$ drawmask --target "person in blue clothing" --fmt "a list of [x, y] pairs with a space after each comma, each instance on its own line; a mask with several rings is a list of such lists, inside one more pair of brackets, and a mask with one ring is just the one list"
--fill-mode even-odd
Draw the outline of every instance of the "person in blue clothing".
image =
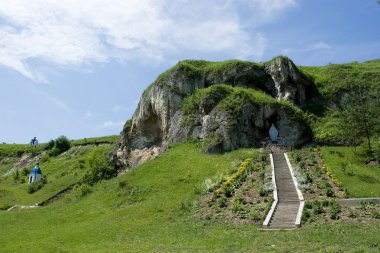
[[38, 141], [35, 136], [31, 141], [31, 143], [30, 141], [31, 146], [36, 146], [38, 143]]

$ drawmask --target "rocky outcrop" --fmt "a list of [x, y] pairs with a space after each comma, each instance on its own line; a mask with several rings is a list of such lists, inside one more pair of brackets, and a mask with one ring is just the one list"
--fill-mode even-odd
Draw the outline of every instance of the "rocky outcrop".
[[[278, 127], [280, 135], [291, 145], [299, 145], [308, 140], [307, 127], [304, 122], [300, 122], [292, 110], [280, 104], [258, 104], [251, 101], [242, 101], [243, 105], [238, 112], [216, 106], [229, 94], [223, 94], [223, 89], [216, 91], [206, 98], [201, 100], [199, 105], [193, 113], [185, 114], [182, 108], [184, 99], [194, 94], [197, 89], [207, 88], [217, 84], [226, 84], [233, 87], [244, 87], [263, 91], [278, 100], [286, 100], [296, 105], [302, 105], [307, 99], [308, 90], [312, 86], [312, 82], [300, 72], [290, 59], [283, 57], [278, 57], [264, 64], [259, 64], [240, 61], [230, 61], [219, 63], [200, 61], [185, 61], [181, 62], [163, 74], [144, 92], [131, 121], [123, 130], [118, 148], [113, 157], [114, 162], [122, 168], [126, 169], [138, 166], [141, 162], [153, 157], [163, 151], [169, 142], [176, 142], [191, 139], [199, 139], [209, 141], [207, 152], [222, 152], [231, 150], [241, 147], [248, 147], [257, 146], [267, 135], [270, 124], [274, 123]], [[149, 154], [142, 158], [141, 154]]]
[[[168, 134], [168, 142], [182, 142], [191, 139], [207, 140], [206, 152], [216, 153], [228, 151], [243, 147], [252, 147], [259, 146], [264, 142], [268, 141], [268, 130], [273, 123], [278, 129], [281, 143], [293, 146], [301, 145], [310, 139], [310, 130], [302, 116], [302, 112], [293, 107], [274, 102], [270, 103], [255, 103], [248, 98], [243, 98], [240, 102], [242, 106], [237, 109], [227, 105], [221, 107], [219, 101], [225, 99], [229, 96], [224, 94], [224, 96], [214, 100], [207, 97], [201, 100], [197, 113], [187, 114], [180, 110], [175, 114], [172, 120], [172, 126]], [[205, 100], [207, 103], [207, 107], [203, 108]]]

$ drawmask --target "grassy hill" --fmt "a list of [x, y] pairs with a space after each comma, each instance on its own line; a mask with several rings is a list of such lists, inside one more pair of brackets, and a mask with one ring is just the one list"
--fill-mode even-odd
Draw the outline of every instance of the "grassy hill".
[[[106, 153], [110, 151], [118, 138], [117, 136], [104, 137], [72, 141], [72, 148], [64, 153], [57, 156], [48, 156], [47, 144], [42, 144], [35, 147], [28, 145], [4, 144], [0, 144], [0, 155], [1, 159], [0, 166], [0, 209], [6, 209], [14, 205], [32, 205], [44, 201], [50, 197], [71, 185], [80, 181], [89, 169], [87, 162], [89, 156], [95, 152], [101, 152]], [[49, 182], [39, 190], [31, 194], [28, 194], [28, 188], [27, 179], [30, 171], [35, 165], [38, 160], [44, 176]], [[16, 170], [19, 178], [15, 178]]]
[[[267, 155], [255, 149], [241, 149], [222, 154], [207, 154], [203, 153], [205, 143], [193, 142], [171, 145], [165, 153], [127, 173], [111, 178], [115, 174], [108, 174], [109, 165], [105, 158], [113, 148], [119, 137], [110, 136], [71, 141], [71, 148], [64, 153], [51, 155], [47, 143], [37, 146], [0, 144], [0, 246], [0, 252], [376, 252], [380, 251], [380, 207], [366, 204], [358, 209], [342, 209], [336, 218], [330, 218], [330, 203], [343, 196], [356, 197], [380, 197], [379, 163], [365, 164], [353, 147], [335, 147], [307, 148], [293, 152], [292, 157], [294, 164], [298, 167], [303, 183], [306, 202], [303, 220], [305, 226], [291, 231], [262, 231], [260, 225], [271, 200], [271, 195], [263, 186], [270, 179], [266, 170]], [[337, 102], [342, 95], [356, 85], [365, 85], [376, 89], [380, 82], [380, 60], [362, 63], [334, 64], [322, 67], [299, 67], [302, 72], [313, 79], [317, 88], [317, 100], [313, 100], [302, 109], [312, 124], [313, 132], [321, 141], [330, 140], [339, 129], [336, 123]], [[229, 61], [222, 63], [213, 63], [202, 61], [185, 61], [180, 64], [192, 73], [200, 70], [217, 75], [231, 65], [264, 67], [263, 65], [238, 61]], [[198, 91], [184, 102], [185, 111], [191, 112], [200, 99], [215, 89], [223, 89], [231, 95], [230, 103], [235, 105], [234, 94], [243, 93], [240, 88], [227, 88], [223, 86], [214, 86]], [[33, 193], [28, 193], [29, 187], [26, 182], [30, 170], [38, 160], [47, 182], [42, 188]], [[46, 200], [69, 186], [69, 190], [45, 206], [31, 209], [17, 209], [7, 212], [8, 208], [15, 205], [32, 205]], [[259, 92], [243, 92], [248, 98], [261, 103], [279, 103]], [[167, 72], [158, 78], [167, 79]], [[230, 180], [236, 180], [231, 190]]]
[[[223, 175], [230, 175], [235, 167], [244, 159], [258, 155], [255, 149], [243, 149], [220, 155], [208, 155], [203, 153], [199, 143], [185, 143], [172, 146], [167, 152], [155, 159], [146, 163], [132, 171], [119, 177], [102, 181], [86, 188], [77, 187], [50, 205], [34, 209], [0, 212], [0, 226], [4, 232], [0, 235], [1, 252], [157, 252], [321, 252], [374, 252], [379, 250], [380, 240], [378, 236], [380, 229], [380, 222], [368, 223], [316, 223], [291, 231], [261, 231], [259, 227], [249, 224], [236, 224], [229, 221], [218, 221], [196, 218], [199, 200], [205, 193], [207, 180], [215, 181]], [[48, 183], [41, 191], [47, 191], [49, 184], [55, 184], [55, 176], [68, 170], [73, 176], [78, 169], [75, 164], [90, 152], [85, 150], [70, 161], [66, 159], [75, 152], [70, 151], [57, 158], [55, 165], [58, 166], [58, 159], [65, 157], [61, 162], [66, 161], [66, 165], [56, 169], [46, 163], [42, 166], [47, 172], [51, 169]], [[7, 180], [0, 182], [0, 185], [11, 184]], [[28, 192], [20, 190], [20, 195], [27, 196]]]

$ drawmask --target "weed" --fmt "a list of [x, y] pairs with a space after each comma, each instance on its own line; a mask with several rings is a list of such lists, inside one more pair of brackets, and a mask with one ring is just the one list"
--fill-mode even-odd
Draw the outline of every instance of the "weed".
[[86, 183], [82, 183], [84, 184], [81, 184], [77, 186], [76, 186], [75, 190], [80, 198], [81, 197], [82, 197], [87, 195], [91, 193], [92, 191], [92, 189], [90, 185]]
[[318, 201], [314, 201], [312, 204], [313, 215], [314, 214], [316, 215], [320, 214], [324, 212], [322, 203]]
[[306, 209], [303, 209], [302, 215], [301, 219], [303, 223], [307, 222], [310, 217], [311, 216], [309, 211], [305, 208]]
[[380, 219], [380, 212], [377, 210], [373, 210], [372, 213], [372, 218], [376, 219]]
[[227, 198], [226, 196], [222, 196], [218, 201], [218, 206], [222, 208], [226, 207], [227, 205]]
[[367, 210], [374, 209], [375, 205], [371, 202], [370, 201], [366, 202], [364, 201], [360, 203], [360, 207], [358, 207], [362, 210], [366, 210], [365, 211]]
[[331, 188], [326, 188], [325, 193], [326, 191], [326, 196], [329, 197], [334, 197], [335, 195], [334, 190]]
[[348, 215], [348, 217], [352, 218], [356, 218], [360, 215], [358, 213], [352, 210], [349, 210]]
[[339, 214], [341, 211], [341, 206], [334, 200], [330, 202], [329, 209], [329, 214], [331, 219], [336, 220], [340, 218], [339, 215]]

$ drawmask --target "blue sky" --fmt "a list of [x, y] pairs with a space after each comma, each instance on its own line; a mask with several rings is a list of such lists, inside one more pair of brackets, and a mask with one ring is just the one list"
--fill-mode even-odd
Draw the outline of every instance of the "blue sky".
[[26, 143], [35, 135], [42, 143], [64, 134], [71, 139], [119, 134], [125, 121], [131, 117], [143, 91], [161, 73], [182, 59], [224, 60], [237, 58], [252, 61], [266, 61], [278, 55], [288, 55], [297, 65], [322, 65], [355, 61], [363, 61], [380, 58], [380, 5], [374, 0], [202, 0], [107, 0], [59, 0], [0, 0], [0, 142], [13, 143]]

